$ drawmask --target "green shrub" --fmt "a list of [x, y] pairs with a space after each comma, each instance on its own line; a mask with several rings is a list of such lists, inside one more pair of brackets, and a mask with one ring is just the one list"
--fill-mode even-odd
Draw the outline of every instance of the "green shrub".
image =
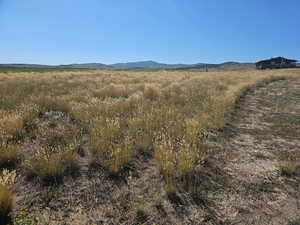
[[293, 176], [295, 173], [295, 168], [291, 166], [281, 166], [280, 171], [281, 169], [281, 175], [289, 177]]

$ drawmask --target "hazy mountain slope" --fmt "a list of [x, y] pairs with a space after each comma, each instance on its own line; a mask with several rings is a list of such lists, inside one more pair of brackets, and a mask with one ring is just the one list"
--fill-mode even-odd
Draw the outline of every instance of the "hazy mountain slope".
[[52, 68], [56, 66], [43, 65], [37, 64], [0, 64], [0, 67], [5, 68]]
[[167, 69], [176, 69], [181, 70], [188, 69], [205, 70], [206, 66], [209, 69], [223, 70], [246, 69], [251, 69], [255, 68], [255, 64], [253, 63], [226, 62], [221, 64], [206, 64], [202, 63], [194, 64], [166, 64], [153, 61], [141, 61], [137, 62], [119, 63], [109, 65], [100, 63], [94, 63], [74, 64], [60, 65], [54, 66], [34, 64], [0, 64], [0, 67], [23, 68], [59, 68], [82, 69], [138, 69], [152, 70]]
[[191, 65], [181, 64], [166, 64], [160, 63], [153, 61], [140, 61], [138, 62], [119, 63], [109, 65], [116, 69], [138, 69], [136, 68], [145, 69], [174, 69], [182, 67], [187, 67]]
[[207, 67], [207, 69], [222, 70], [228, 70], [245, 69], [253, 69], [255, 68], [255, 64], [253, 63], [248, 63], [230, 62], [224, 62], [226, 63], [216, 64], [203, 64], [201, 63], [187, 66], [179, 68], [177, 68], [178, 70], [185, 69], [192, 69], [205, 70]]
[[65, 65], [61, 65], [58, 67], [65, 68], [72, 68], [77, 69], [75, 68], [90, 69], [110, 69], [114, 68], [112, 67], [111, 66], [99, 63], [86, 63], [84, 64], [73, 64]]

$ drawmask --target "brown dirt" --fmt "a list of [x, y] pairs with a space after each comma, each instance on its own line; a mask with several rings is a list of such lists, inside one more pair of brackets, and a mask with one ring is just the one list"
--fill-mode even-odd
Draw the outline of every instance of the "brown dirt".
[[[191, 194], [180, 187], [175, 201], [170, 200], [165, 192], [163, 180], [156, 169], [155, 161], [151, 155], [138, 155], [120, 177], [111, 177], [107, 171], [99, 166], [95, 167], [88, 167], [91, 159], [89, 139], [88, 134], [81, 134], [80, 139], [81, 147], [80, 152], [78, 177], [65, 177], [63, 183], [57, 186], [43, 186], [33, 180], [29, 182], [22, 175], [18, 181], [15, 217], [20, 221], [30, 221], [16, 224], [72, 224], [76, 225], [97, 224], [205, 224], [219, 225], [224, 224], [288, 225], [300, 217], [300, 168], [292, 175], [288, 177], [281, 175], [280, 166], [284, 163], [292, 164], [296, 169], [300, 158], [300, 80], [282, 80], [251, 90], [241, 98], [237, 106], [231, 123], [218, 133], [211, 136], [207, 144], [211, 152], [211, 157], [205, 162], [203, 170], [198, 176], [200, 181], [197, 194]], [[24, 145], [25, 153], [34, 150], [39, 143], [37, 139]], [[77, 126], [66, 116], [62, 117], [58, 115], [57, 122], [61, 121], [66, 126]]]
[[260, 225], [269, 224], [280, 225], [289, 224], [299, 218], [300, 214], [300, 191], [299, 184], [300, 178], [298, 173], [290, 177], [281, 176], [280, 166], [285, 163], [292, 165], [297, 168], [299, 166], [300, 146], [299, 138], [300, 134], [300, 80], [281, 80], [253, 90], [243, 96], [237, 108], [231, 125], [226, 127], [224, 131], [222, 141], [217, 141], [223, 145], [221, 148], [226, 156], [226, 161], [223, 170], [230, 178], [231, 187], [222, 189], [214, 195], [214, 201], [218, 207], [216, 209], [225, 224], [255, 224]]

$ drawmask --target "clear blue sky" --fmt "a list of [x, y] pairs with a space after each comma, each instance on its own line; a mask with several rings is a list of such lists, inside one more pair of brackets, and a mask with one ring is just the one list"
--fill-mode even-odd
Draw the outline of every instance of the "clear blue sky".
[[227, 61], [240, 61], [244, 62], [277, 56], [282, 56], [300, 59], [300, 0], [172, 0], [0, 0], [0, 63], [24, 63], [57, 64], [93, 62], [111, 63], [144, 60], [153, 60], [168, 63], [195, 63], [199, 62], [216, 63]]

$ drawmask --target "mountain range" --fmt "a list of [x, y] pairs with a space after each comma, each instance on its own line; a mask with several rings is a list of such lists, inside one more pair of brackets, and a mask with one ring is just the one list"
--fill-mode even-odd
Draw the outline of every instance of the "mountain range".
[[168, 64], [156, 62], [151, 60], [149, 61], [143, 61], [123, 63], [108, 64], [96, 63], [72, 64], [52, 66], [48, 65], [32, 64], [0, 64], [0, 67], [21, 68], [60, 68], [83, 69], [109, 69], [132, 70], [163, 70], [161, 69], [170, 70], [185, 70], [189, 69], [202, 70], [210, 69], [217, 70], [222, 70], [245, 69], [251, 69], [255, 68], [255, 64], [253, 63], [226, 62], [219, 64], [207, 64], [203, 63], [191, 64]]

